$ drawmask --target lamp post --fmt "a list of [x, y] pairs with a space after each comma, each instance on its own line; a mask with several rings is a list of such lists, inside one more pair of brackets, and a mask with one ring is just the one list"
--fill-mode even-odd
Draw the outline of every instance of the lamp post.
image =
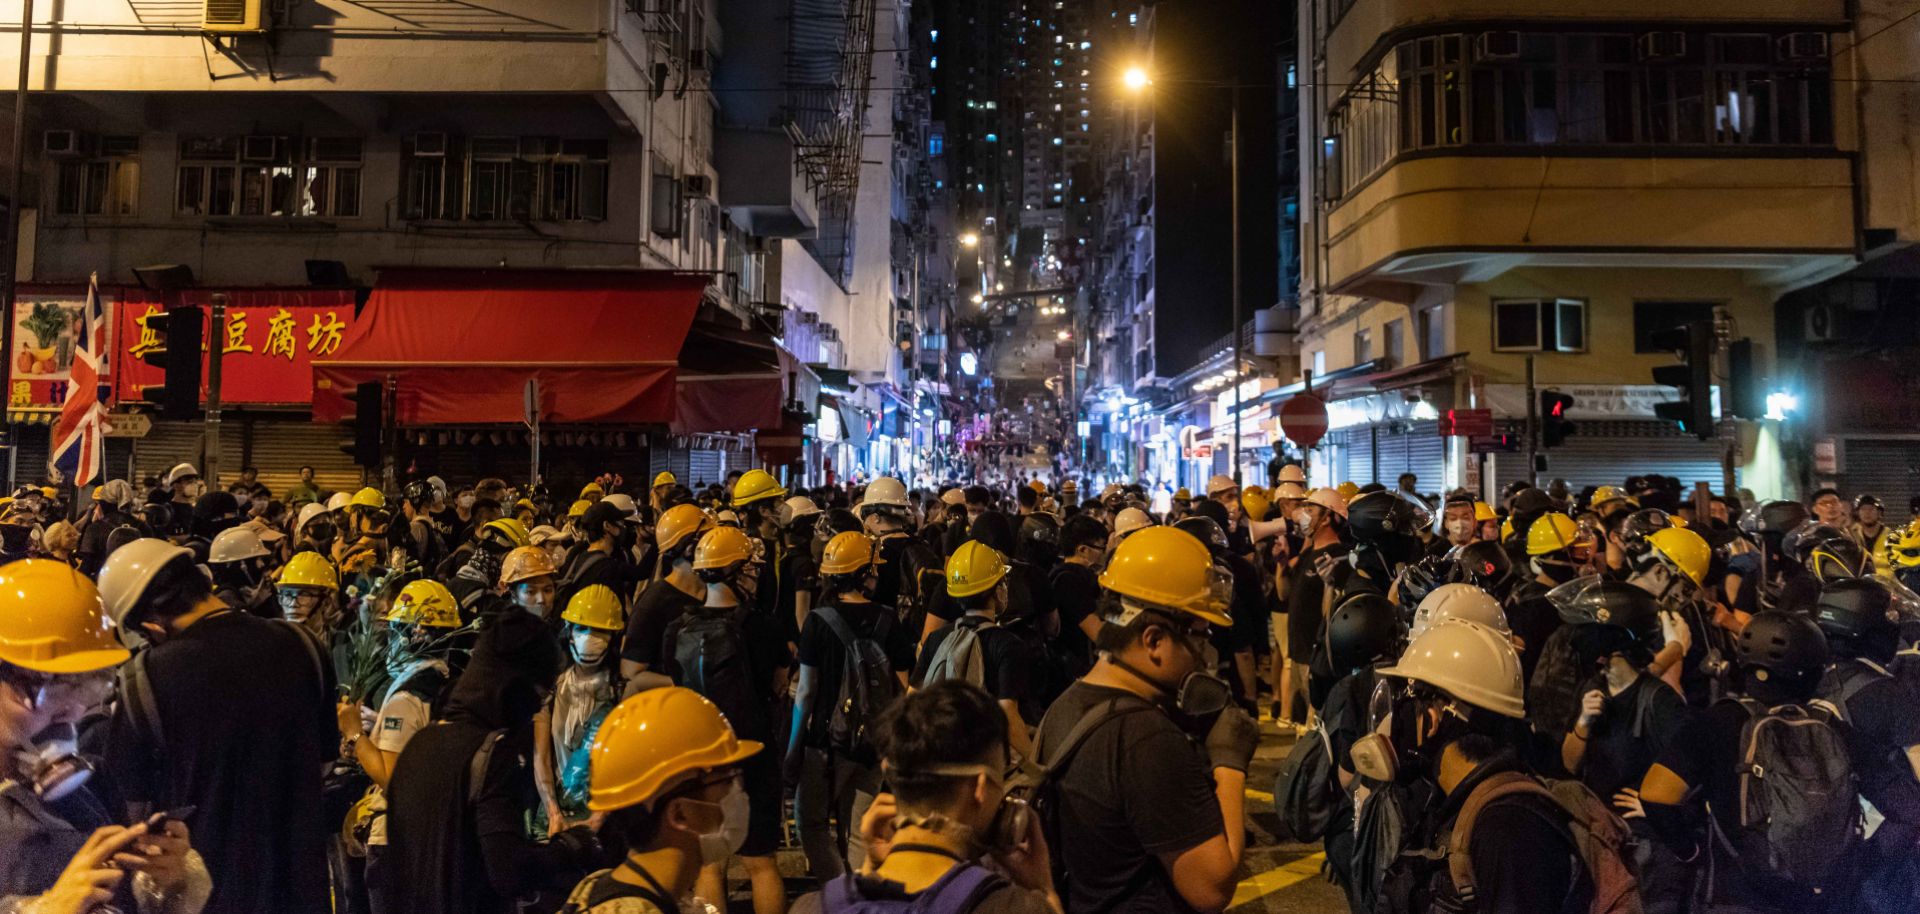
[[[18, 276], [18, 244], [23, 180], [28, 97], [31, 66], [32, 29], [34, 17], [34, 0], [23, 0], [18, 75], [14, 106], [13, 132], [10, 164], [12, 171], [7, 202], [7, 216], [4, 234], [4, 244], [0, 248], [5, 259], [0, 264], [6, 275], [6, 285], [0, 301], [4, 306], [4, 314], [0, 316], [0, 350], [10, 360], [13, 352], [14, 307]], [[0, 443], [9, 448], [13, 445], [13, 426], [10, 420], [5, 426], [5, 437]], [[11, 461], [7, 479], [12, 484]]]

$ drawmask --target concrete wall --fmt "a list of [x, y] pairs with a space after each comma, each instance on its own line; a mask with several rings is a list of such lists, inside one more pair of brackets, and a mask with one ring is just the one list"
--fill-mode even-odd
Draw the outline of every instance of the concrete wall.
[[1920, 24], [1912, 19], [1897, 21], [1914, 13], [1913, 0], [1859, 0], [1855, 35], [1835, 41], [1836, 85], [1843, 74], [1853, 81], [1860, 130], [1842, 133], [1842, 141], [1863, 151], [1863, 227], [1894, 229], [1902, 241], [1920, 241]]

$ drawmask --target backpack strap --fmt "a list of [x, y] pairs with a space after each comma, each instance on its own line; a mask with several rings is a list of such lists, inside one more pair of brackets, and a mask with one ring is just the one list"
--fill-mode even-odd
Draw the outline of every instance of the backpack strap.
[[469, 804], [477, 802], [481, 793], [486, 772], [496, 748], [506, 734], [506, 729], [493, 730], [485, 737], [470, 760], [468, 768], [469, 782], [467, 792], [467, 800]]
[[829, 627], [846, 649], [850, 651], [854, 649], [856, 636], [845, 618], [831, 604], [817, 607], [814, 611], [824, 624]]
[[[1127, 695], [1110, 698], [1078, 720], [1062, 739], [1057, 752], [1049, 756], [1036, 736], [1032, 756], [1043, 768], [1043, 777], [1049, 778], [1055, 773], [1063, 770], [1086, 741], [1101, 727], [1110, 722], [1135, 713], [1154, 710], [1154, 705], [1136, 696]], [[1046, 722], [1043, 716], [1038, 732], [1044, 732]]]
[[[1447, 865], [1453, 886], [1462, 901], [1471, 904], [1475, 894], [1475, 882], [1470, 847], [1472, 832], [1479, 816], [1487, 807], [1506, 797], [1528, 795], [1542, 798], [1556, 810], [1564, 809], [1549, 789], [1528, 775], [1515, 770], [1493, 774], [1475, 787], [1464, 802], [1454, 822], [1448, 841]], [[1527, 804], [1529, 808], [1552, 820], [1532, 804]], [[1565, 832], [1565, 823], [1554, 822], [1555, 826]]]
[[129, 661], [121, 666], [118, 672], [120, 700], [126, 704], [128, 713], [135, 730], [157, 755], [164, 756], [165, 750], [164, 731], [148, 668], [148, 648], [136, 652]]

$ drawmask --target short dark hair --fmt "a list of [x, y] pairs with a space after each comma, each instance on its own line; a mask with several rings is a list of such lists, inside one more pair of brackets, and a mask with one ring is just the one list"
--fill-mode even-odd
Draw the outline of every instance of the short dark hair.
[[501, 501], [488, 497], [477, 497], [471, 509], [473, 511], [490, 510], [498, 512], [502, 507]]
[[305, 472], [310, 471], [314, 471], [315, 467], [312, 465], [303, 465], [299, 467], [299, 471]]
[[195, 565], [190, 555], [180, 555], [162, 564], [123, 621], [123, 626], [136, 626], [145, 622], [164, 623], [192, 610], [212, 593], [211, 584]]
[[1500, 745], [1492, 736], [1478, 732], [1465, 734], [1451, 743], [1465, 761], [1475, 766], [1483, 764], [1491, 759], [1500, 752]]
[[1026, 508], [1032, 508], [1036, 506], [1038, 502], [1038, 493], [1030, 487], [1020, 487], [1017, 491], [1017, 501], [1020, 506]]
[[1833, 487], [1823, 487], [1813, 491], [1808, 497], [1807, 502], [1810, 505], [1818, 501], [1823, 497], [1827, 495], [1832, 495], [1837, 498], [1845, 501], [1839, 490]]
[[982, 688], [958, 679], [945, 679], [901, 698], [884, 710], [875, 724], [875, 744], [887, 764], [889, 782], [902, 807], [922, 809], [951, 802], [966, 783], [966, 777], [926, 774], [928, 768], [949, 765], [1005, 765], [1006, 756], [1006, 717], [996, 700]]
[[965, 504], [986, 506], [991, 504], [992, 496], [990, 492], [985, 486], [973, 485], [965, 488], [963, 492]]
[[1081, 546], [1104, 547], [1108, 535], [1106, 527], [1091, 516], [1076, 515], [1071, 517], [1063, 524], [1060, 535], [1061, 549], [1063, 555], [1070, 555]]

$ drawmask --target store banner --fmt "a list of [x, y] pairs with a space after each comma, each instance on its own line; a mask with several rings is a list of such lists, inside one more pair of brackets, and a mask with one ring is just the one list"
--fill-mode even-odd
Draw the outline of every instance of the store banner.
[[[226, 404], [311, 404], [313, 392], [312, 361], [335, 354], [355, 324], [355, 297], [352, 290], [227, 290], [222, 370], [222, 401]], [[164, 384], [164, 371], [143, 361], [142, 357], [164, 346], [156, 331], [163, 328], [167, 309], [158, 300], [123, 301], [116, 317], [114, 391], [121, 401], [141, 401], [144, 388]], [[210, 290], [191, 290], [183, 295], [184, 303], [199, 305], [211, 321]], [[205, 378], [203, 354], [203, 399]]]
[[[1659, 419], [1654, 407], [1659, 404], [1677, 401], [1681, 397], [1677, 389], [1659, 385], [1539, 384], [1537, 390], [1554, 390], [1573, 398], [1575, 403], [1566, 411], [1570, 419]], [[1487, 384], [1486, 389], [1486, 402], [1480, 405], [1491, 408], [1496, 417], [1511, 418], [1525, 418], [1528, 406], [1525, 386], [1516, 384]], [[1719, 388], [1717, 384], [1712, 391], [1718, 413]]]
[[[57, 411], [63, 403], [76, 343], [76, 327], [82, 319], [86, 300], [85, 288], [77, 288], [70, 292], [49, 293], [19, 292], [15, 300], [13, 349], [8, 355], [9, 385], [8, 408], [12, 410], [43, 409]], [[110, 313], [112, 309], [111, 292], [102, 289], [102, 307]], [[108, 344], [114, 342], [110, 330]]]

